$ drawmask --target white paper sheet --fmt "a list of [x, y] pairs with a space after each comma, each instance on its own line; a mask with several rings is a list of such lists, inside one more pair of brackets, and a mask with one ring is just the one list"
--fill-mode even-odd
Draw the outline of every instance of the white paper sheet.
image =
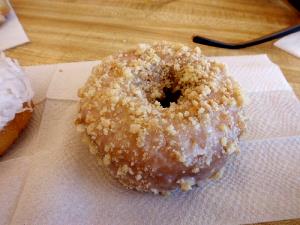
[[242, 85], [249, 99], [249, 104], [246, 108], [246, 113], [249, 118], [248, 129], [241, 142], [241, 154], [227, 163], [224, 175], [219, 181], [204, 182], [202, 186], [187, 193], [175, 193], [168, 198], [126, 190], [111, 178], [97, 165], [97, 161], [88, 151], [87, 147], [82, 143], [73, 123], [78, 109], [76, 93], [90, 73], [91, 67], [97, 62], [87, 62], [64, 64], [58, 64], [51, 66], [27, 67], [26, 71], [32, 80], [34, 88], [38, 95], [37, 101], [44, 99], [43, 103], [38, 103], [33, 121], [22, 137], [6, 156], [0, 159], [2, 193], [0, 197], [0, 224], [100, 224], [115, 225], [180, 224], [211, 225], [242, 224], [296, 218], [300, 216], [300, 104], [278, 67], [262, 54], [258, 56], [230, 57], [220, 57], [219, 60], [226, 62], [232, 74]]
[[21, 24], [12, 7], [10, 7], [11, 9], [9, 15], [8, 15], [4, 24], [0, 25], [0, 51], [3, 51], [17, 46], [25, 43], [29, 42], [29, 40]]

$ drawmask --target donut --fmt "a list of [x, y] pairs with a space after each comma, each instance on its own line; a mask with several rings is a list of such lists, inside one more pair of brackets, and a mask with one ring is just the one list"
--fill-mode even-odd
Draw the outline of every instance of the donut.
[[33, 110], [33, 105], [32, 101], [33, 93], [28, 77], [26, 77], [24, 73], [17, 63], [10, 59], [5, 57], [3, 53], [0, 57], [0, 156], [4, 155], [4, 154], [15, 141], [17, 139], [21, 132], [27, 125], [31, 117]]
[[246, 128], [245, 117], [243, 109], [244, 99], [240, 86], [228, 73], [225, 65], [207, 58], [201, 54], [199, 47], [191, 48], [182, 44], [173, 44], [165, 42], [150, 44], [141, 44], [136, 48], [103, 59], [98, 66], [94, 67], [91, 75], [85, 84], [79, 91], [79, 112], [75, 122], [77, 129], [82, 135], [83, 139], [89, 146], [90, 152], [94, 154], [104, 169], [127, 188], [139, 191], [167, 194], [175, 190], [187, 191], [210, 178], [216, 177], [229, 158], [239, 152], [239, 138]]

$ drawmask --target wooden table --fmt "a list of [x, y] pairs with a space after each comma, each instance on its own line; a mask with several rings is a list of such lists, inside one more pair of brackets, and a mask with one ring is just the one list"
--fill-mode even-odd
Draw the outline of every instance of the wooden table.
[[[191, 40], [192, 34], [199, 34], [216, 39], [231, 42], [236, 42], [256, 38], [300, 22], [300, 14], [284, 0], [189, 0], [174, 1], [170, 0], [97, 0], [13, 0], [12, 3], [32, 43], [7, 51], [7, 55], [18, 59], [22, 65], [34, 65], [99, 59], [121, 49], [125, 49], [134, 46], [138, 43], [164, 40], [194, 45]], [[235, 55], [258, 54], [268, 54], [272, 61], [279, 65], [298, 96], [300, 98], [300, 59], [293, 56], [273, 46], [273, 41], [257, 46], [240, 50], [227, 50], [210, 47], [201, 46], [203, 51], [206, 55]], [[263, 224], [276, 225], [282, 224], [289, 225], [300, 225], [300, 219]]]

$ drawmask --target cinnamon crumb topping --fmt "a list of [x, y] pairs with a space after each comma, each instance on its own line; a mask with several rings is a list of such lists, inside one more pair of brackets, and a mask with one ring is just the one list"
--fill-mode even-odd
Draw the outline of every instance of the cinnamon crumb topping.
[[[80, 99], [80, 110], [76, 122], [78, 130], [86, 135], [91, 152], [101, 158], [100, 162], [116, 177], [129, 188], [156, 193], [167, 192], [171, 189], [178, 187], [185, 191], [190, 190], [196, 181], [193, 177], [187, 179], [182, 176], [186, 173], [197, 174], [212, 164], [213, 156], [220, 152], [230, 154], [238, 150], [238, 137], [245, 128], [245, 118], [242, 112], [244, 98], [238, 84], [229, 76], [225, 65], [206, 58], [202, 55], [199, 47], [192, 49], [181, 44], [158, 43], [153, 45], [141, 44], [135, 49], [105, 58], [101, 63], [93, 69], [92, 74], [84, 86], [78, 92]], [[170, 189], [162, 190], [156, 180], [168, 183]], [[173, 171], [168, 179], [162, 179], [164, 170]]]

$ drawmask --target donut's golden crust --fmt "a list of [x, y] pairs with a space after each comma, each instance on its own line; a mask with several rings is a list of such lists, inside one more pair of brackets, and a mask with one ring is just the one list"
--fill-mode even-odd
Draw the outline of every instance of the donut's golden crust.
[[[79, 92], [80, 100], [80, 111], [76, 122], [78, 130], [82, 131], [92, 153], [96, 154], [100, 163], [104, 165], [108, 172], [128, 188], [141, 191], [166, 192], [179, 188], [184, 191], [190, 190], [192, 186], [216, 173], [224, 164], [228, 156], [238, 149], [238, 138], [245, 128], [244, 117], [242, 112], [243, 100], [239, 86], [232, 78], [228, 76], [224, 65], [208, 59], [202, 56], [199, 48], [192, 49], [180, 44], [159, 43], [152, 45], [141, 44], [138, 48], [104, 59], [100, 65], [94, 68], [91, 76], [83, 88]], [[164, 109], [158, 100], [165, 97], [165, 88], [175, 92], [181, 91], [179, 99]]]
[[[16, 114], [15, 118], [6, 125], [0, 132], [0, 156], [4, 155], [9, 148], [15, 141], [18, 137], [22, 131], [27, 125], [32, 115], [32, 110], [26, 110], [24, 111]], [[29, 103], [24, 105], [24, 107], [28, 108], [29, 104], [31, 105], [30, 107], [32, 108], [32, 103]]]

